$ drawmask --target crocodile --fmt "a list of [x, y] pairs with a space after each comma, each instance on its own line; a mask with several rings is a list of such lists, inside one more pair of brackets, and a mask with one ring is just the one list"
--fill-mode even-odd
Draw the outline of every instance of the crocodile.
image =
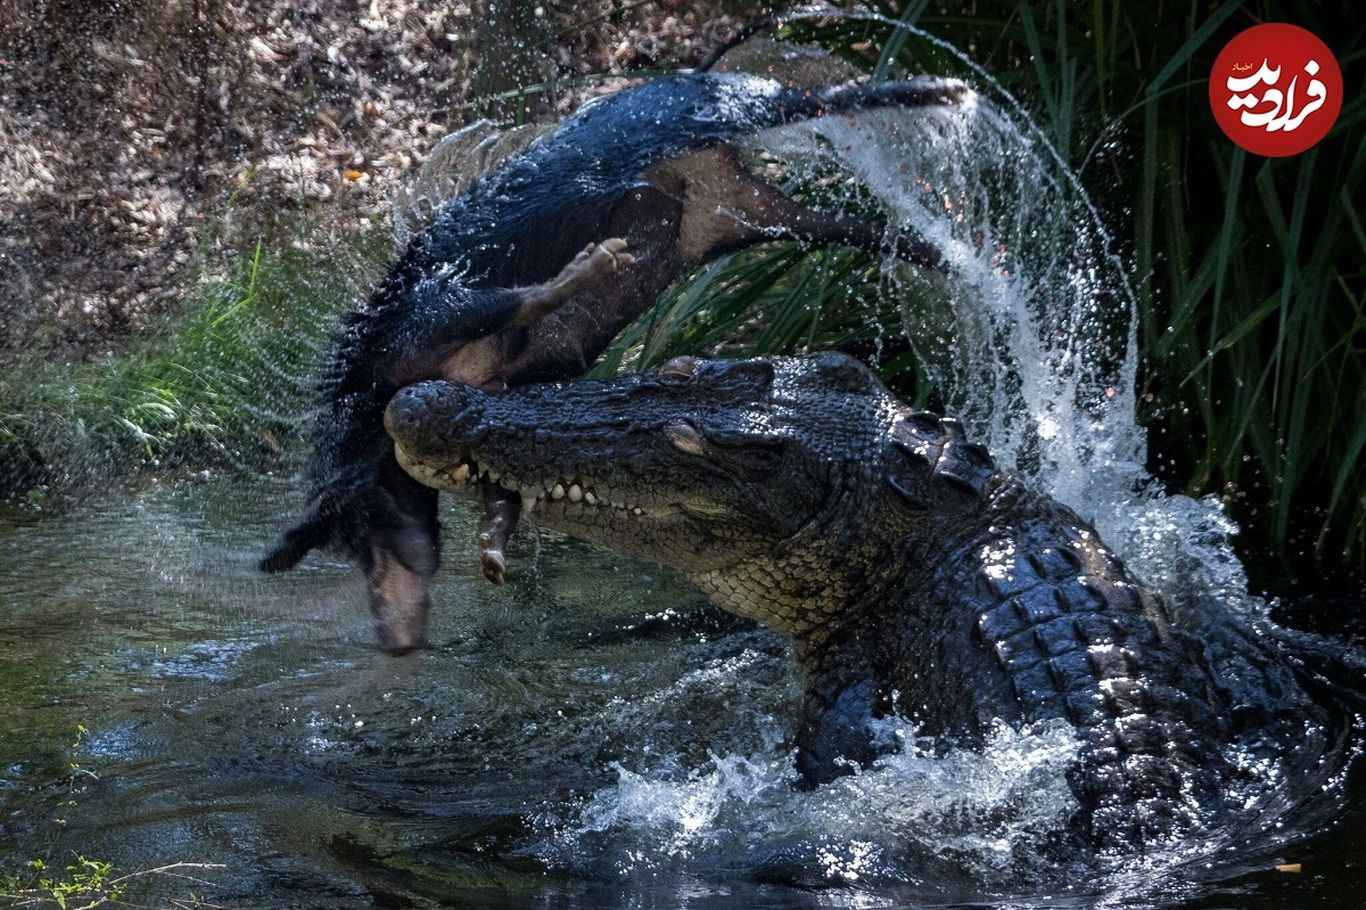
[[[423, 644], [430, 606], [429, 583], [440, 562], [436, 494], [408, 478], [394, 463], [381, 418], [392, 393], [416, 380], [442, 377], [490, 389], [583, 373], [620, 330], [639, 316], [675, 278], [723, 254], [771, 239], [858, 246], [933, 267], [939, 255], [928, 243], [869, 221], [809, 207], [746, 168], [736, 143], [762, 130], [815, 117], [885, 106], [934, 107], [967, 103], [973, 92], [961, 81], [925, 76], [876, 84], [798, 86], [750, 74], [703, 72], [661, 78], [590, 102], [524, 151], [504, 161], [463, 195], [445, 201], [430, 227], [417, 236], [364, 304], [346, 319], [321, 388], [324, 404], [315, 435], [316, 488], [301, 518], [259, 562], [266, 573], [291, 569], [313, 548], [334, 544], [358, 561], [367, 574], [370, 604], [382, 648], [402, 654]], [[484, 489], [488, 517], [481, 540], [484, 573], [496, 583], [504, 573], [503, 545], [517, 519], [519, 502], [490, 485]]]
[[470, 496], [487, 481], [519, 494], [530, 519], [540, 525], [676, 566], [719, 605], [791, 638], [805, 687], [795, 738], [798, 779], [810, 788], [867, 765], [895, 746], [884, 719], [899, 716], [942, 742], [981, 744], [999, 724], [1070, 723], [1079, 747], [1067, 777], [1079, 807], [1061, 836], [1104, 855], [1141, 849], [1246, 817], [1253, 779], [1248, 756], [1274, 764], [1280, 781], [1318, 775], [1342, 756], [1341, 720], [1311, 691], [1303, 661], [1285, 657], [1283, 642], [1227, 607], [1181, 623], [1163, 598], [1139, 582], [1078, 513], [1031, 487], [967, 437], [958, 421], [904, 405], [860, 362], [841, 353], [726, 361], [676, 357], [655, 371], [604, 380], [529, 384], [497, 394], [437, 380], [405, 388], [389, 404], [385, 418], [400, 465], [423, 485]]

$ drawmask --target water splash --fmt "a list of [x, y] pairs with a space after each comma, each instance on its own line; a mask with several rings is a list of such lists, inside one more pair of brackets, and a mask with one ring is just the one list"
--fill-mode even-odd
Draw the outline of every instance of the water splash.
[[912, 268], [892, 257], [883, 263], [884, 291], [902, 313], [901, 329], [953, 413], [999, 460], [1097, 526], [1104, 539], [1150, 584], [1179, 602], [1194, 590], [1211, 592], [1248, 616], [1265, 616], [1266, 604], [1247, 594], [1246, 576], [1230, 545], [1238, 530], [1211, 495], [1199, 501], [1165, 493], [1146, 470], [1147, 439], [1137, 418], [1138, 306], [1128, 269], [1085, 189], [1020, 103], [961, 51], [919, 29], [908, 32], [953, 54], [975, 73], [976, 103], [937, 111], [876, 110], [855, 117], [821, 118], [767, 132], [761, 139], [764, 151], [790, 161], [835, 165], [854, 179], [849, 198], [863, 191], [879, 200], [893, 233], [905, 231], [932, 241], [946, 257], [942, 273]]
[[[771, 715], [756, 724], [765, 742], [751, 751], [710, 751], [701, 763], [685, 763], [670, 748], [670, 733], [639, 726], [635, 710], [609, 714], [607, 724], [627, 724], [642, 735], [640, 757], [610, 764], [616, 780], [568, 806], [546, 807], [531, 820], [538, 838], [531, 852], [551, 866], [630, 877], [697, 868], [727, 867], [822, 887], [919, 882], [914, 870], [949, 868], [980, 881], [1005, 883], [1045, 872], [1044, 847], [1076, 806], [1064, 773], [1076, 756], [1077, 744], [1071, 726], [1056, 721], [1021, 730], [999, 725], [980, 750], [940, 750], [903, 721], [887, 721], [885, 733], [901, 746], [866, 770], [809, 792], [795, 789], [794, 757]], [[724, 687], [743, 686], [751, 669], [730, 661], [711, 665], [705, 673]], [[695, 681], [687, 677], [657, 694], [658, 700], [688, 702]]]
[[1056, 178], [1024, 132], [984, 99], [974, 106], [920, 116], [904, 111], [870, 112], [858, 118], [829, 118], [788, 130], [790, 139], [816, 141], [825, 154], [834, 154], [887, 209], [895, 227], [926, 238], [944, 253], [946, 274], [928, 273], [891, 262], [884, 266], [887, 289], [901, 304], [904, 332], [944, 391], [949, 408], [990, 445], [998, 458], [1071, 503], [1086, 503], [1101, 489], [1108, 493], [1124, 488], [1142, 468], [1143, 441], [1132, 420], [1133, 304], [1121, 276], [1108, 275], [1104, 235], [1085, 224], [1086, 201], [1072, 196], [1067, 183]]

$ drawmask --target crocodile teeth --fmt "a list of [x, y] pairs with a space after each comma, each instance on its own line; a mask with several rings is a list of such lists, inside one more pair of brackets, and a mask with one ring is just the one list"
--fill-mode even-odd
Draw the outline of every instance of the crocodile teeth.
[[[489, 481], [497, 481], [502, 478], [500, 485], [505, 491], [519, 493], [526, 509], [531, 509], [542, 500], [557, 501], [567, 500], [576, 504], [614, 508], [640, 516], [646, 514], [641, 507], [630, 505], [615, 494], [609, 496], [596, 492], [581, 481], [557, 480], [544, 481], [524, 485], [514, 476], [493, 468], [483, 469]], [[480, 479], [481, 469], [476, 461], [472, 466], [461, 464], [451, 472], [457, 482], [469, 477], [472, 482]]]

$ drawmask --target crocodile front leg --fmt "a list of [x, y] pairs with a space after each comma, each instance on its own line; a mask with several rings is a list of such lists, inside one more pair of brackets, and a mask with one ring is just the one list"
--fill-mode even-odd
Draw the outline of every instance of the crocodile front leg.
[[879, 756], [892, 750], [894, 744], [877, 730], [876, 722], [883, 714], [885, 696], [877, 682], [871, 665], [854, 653], [822, 654], [818, 648], [805, 646], [798, 640], [798, 658], [807, 675], [806, 684], [798, 730], [796, 763], [802, 788], [811, 789], [867, 767]]

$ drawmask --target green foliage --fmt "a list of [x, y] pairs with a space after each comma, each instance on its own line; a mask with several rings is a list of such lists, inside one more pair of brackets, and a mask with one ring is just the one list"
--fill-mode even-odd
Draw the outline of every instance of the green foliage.
[[42, 858], [28, 861], [26, 874], [0, 877], [0, 897], [12, 901], [11, 907], [55, 905], [63, 910], [79, 907], [90, 908], [121, 898], [122, 889], [112, 882], [114, 868], [111, 863], [98, 861], [76, 854], [61, 872], [50, 870]]
[[[1286, 2], [1185, 4], [974, 2], [963, 14], [920, 0], [891, 3], [870, 0], [864, 7], [885, 19], [790, 19], [778, 36], [820, 44], [876, 78], [910, 71], [974, 76], [950, 53], [903, 27], [913, 25], [962, 48], [1025, 104], [1107, 214], [1139, 280], [1145, 421], [1153, 432], [1154, 467], [1168, 482], [1192, 494], [1224, 494], [1248, 531], [1244, 545], [1300, 565], [1366, 567], [1366, 311], [1366, 231], [1359, 203], [1366, 164], [1366, 99], [1359, 90], [1366, 47], [1366, 20], [1334, 21], [1310, 7]], [[663, 300], [650, 323], [625, 336], [614, 357], [649, 365], [672, 353], [724, 349], [754, 352], [865, 345], [865, 313], [836, 275], [867, 281], [868, 264], [829, 253], [801, 254], [780, 246], [723, 259]], [[1303, 155], [1277, 160], [1249, 157], [1221, 133], [1208, 110], [1207, 80], [1214, 57], [1232, 35], [1261, 21], [1295, 21], [1326, 39], [1343, 66], [1348, 92], [1338, 125], [1318, 147]], [[924, 399], [929, 392], [910, 352], [882, 361], [883, 377]]]
[[718, 260], [692, 279], [670, 289], [646, 317], [623, 332], [596, 370], [600, 374], [611, 374], [626, 366], [643, 370], [683, 353], [704, 356], [783, 353], [814, 348], [877, 343], [879, 325], [894, 323], [899, 316], [878, 291], [878, 264], [866, 253], [838, 248], [806, 252], [795, 244], [779, 244], [765, 249], [754, 249]]
[[317, 249], [286, 239], [261, 240], [231, 256], [221, 271], [204, 262], [183, 303], [166, 323], [137, 337], [129, 348], [102, 362], [30, 363], [0, 378], [0, 485], [41, 498], [40, 484], [68, 488], [149, 464], [263, 463], [281, 452], [284, 441], [297, 434], [299, 416], [314, 402], [310, 370], [326, 345], [334, 313], [354, 303], [357, 284], [380, 254], [373, 238], [356, 238], [349, 249], [324, 244]]
[[[212, 883], [188, 873], [192, 871], [222, 869], [222, 864], [176, 862], [150, 869], [118, 874], [112, 863], [91, 859], [75, 852], [59, 871], [40, 858], [30, 859], [20, 874], [0, 875], [0, 897], [7, 907], [56, 908], [60, 910], [94, 910], [101, 907], [116, 908], [141, 908], [151, 906], [186, 908], [206, 906], [203, 900], [193, 891], [180, 892], [187, 883], [204, 886]], [[161, 890], [164, 903], [150, 904], [134, 895], [154, 889]]]

